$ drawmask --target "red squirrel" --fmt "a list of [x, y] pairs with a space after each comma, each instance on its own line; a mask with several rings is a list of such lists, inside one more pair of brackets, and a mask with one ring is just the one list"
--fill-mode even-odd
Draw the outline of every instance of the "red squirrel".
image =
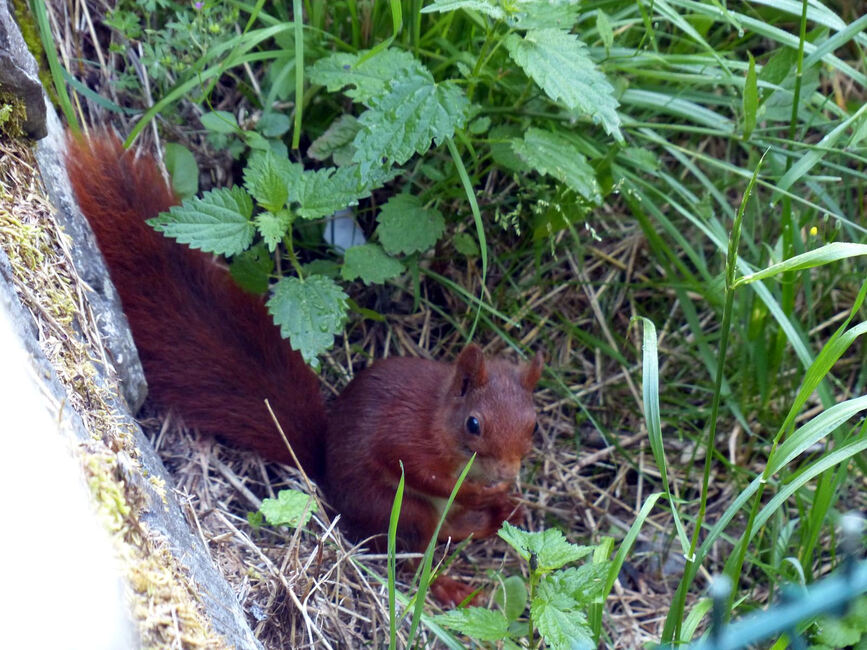
[[[530, 449], [536, 418], [531, 394], [543, 370], [540, 353], [527, 365], [486, 358], [478, 346], [470, 343], [452, 364], [409, 358], [382, 359], [358, 374], [326, 410], [316, 376], [280, 334], [267, 312], [262, 298], [244, 292], [210, 256], [170, 241], [144, 222], [178, 202], [152, 156], [124, 150], [116, 134], [100, 133], [89, 138], [69, 137], [66, 162], [71, 184], [106, 261], [137, 345], [154, 404], [174, 410], [190, 426], [282, 463], [294, 464], [263, 403], [267, 397], [303, 469], [321, 485], [330, 503], [341, 513], [348, 534], [357, 538], [386, 533], [402, 460], [405, 473], [405, 492], [397, 530], [400, 548], [420, 552], [427, 546], [457, 478], [474, 452], [477, 456], [439, 533], [440, 540], [492, 536], [515, 509], [509, 492], [518, 475], [521, 460]], [[461, 602], [470, 592], [467, 586], [441, 577], [432, 587], [435, 597], [444, 602]]]

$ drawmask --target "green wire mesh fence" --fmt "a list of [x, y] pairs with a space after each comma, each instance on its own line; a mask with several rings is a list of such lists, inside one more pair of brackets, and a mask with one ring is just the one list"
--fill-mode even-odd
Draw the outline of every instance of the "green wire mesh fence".
[[787, 586], [782, 589], [780, 600], [766, 610], [749, 615], [733, 623], [725, 623], [732, 589], [731, 580], [725, 576], [718, 576], [711, 586], [710, 593], [713, 600], [712, 628], [704, 639], [691, 645], [678, 647], [687, 650], [737, 650], [785, 634], [788, 638], [789, 647], [795, 650], [807, 649], [808, 644], [798, 630], [799, 624], [822, 615], [843, 616], [852, 602], [860, 595], [867, 593], [867, 562], [856, 559], [862, 550], [863, 519], [855, 515], [847, 515], [842, 518], [842, 549], [845, 554], [841, 567], [833, 574], [804, 588]]

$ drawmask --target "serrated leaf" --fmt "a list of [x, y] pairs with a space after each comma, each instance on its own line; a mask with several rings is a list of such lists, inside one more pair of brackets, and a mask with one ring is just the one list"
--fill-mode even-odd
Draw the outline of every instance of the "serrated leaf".
[[522, 139], [512, 140], [512, 146], [516, 154], [532, 168], [542, 174], [550, 175], [563, 183], [588, 200], [597, 204], [601, 202], [601, 195], [594, 171], [577, 147], [562, 136], [535, 128], [529, 128]]
[[326, 86], [329, 92], [336, 92], [347, 86], [352, 86], [343, 93], [357, 102], [366, 103], [373, 97], [384, 92], [388, 82], [401, 72], [409, 70], [417, 72], [424, 69], [421, 64], [410, 52], [388, 48], [372, 54], [368, 49], [357, 54], [337, 53], [319, 60], [307, 69], [307, 75], [313, 83]]
[[362, 177], [360, 168], [357, 164], [346, 167], [321, 169], [305, 171], [301, 191], [297, 197], [292, 197], [300, 203], [297, 213], [301, 218], [312, 219], [328, 216], [349, 206], [356, 204], [359, 200], [369, 196], [372, 190], [391, 180], [399, 171], [380, 167], [369, 169], [366, 179]]
[[401, 274], [404, 270], [403, 264], [394, 258], [389, 256], [377, 244], [365, 244], [347, 249], [341, 273], [343, 278], [349, 282], [360, 277], [365, 284], [380, 284]]
[[564, 536], [558, 529], [548, 529], [538, 532], [527, 532], [505, 522], [497, 534], [513, 547], [524, 560], [529, 561], [532, 554], [536, 559], [537, 572], [543, 573], [554, 570], [588, 555], [593, 551], [593, 547], [579, 546], [567, 542]]
[[180, 206], [172, 206], [168, 212], [161, 213], [158, 217], [148, 220], [148, 223], [158, 231], [194, 248], [207, 252], [230, 256], [235, 255], [249, 247], [255, 233], [255, 227], [251, 220], [253, 204], [249, 195], [243, 188], [237, 186], [230, 188], [221, 188], [207, 192], [200, 198], [186, 199]]
[[660, 167], [660, 161], [656, 154], [648, 149], [636, 147], [627, 147], [618, 153], [618, 162], [629, 165], [637, 169], [650, 173], [656, 172]]
[[593, 640], [593, 634], [587, 622], [586, 614], [576, 610], [562, 610], [555, 605], [540, 598], [534, 598], [531, 608], [532, 618], [549, 647], [554, 648], [567, 648], [571, 650], [593, 650], [597, 647]]
[[306, 264], [301, 265], [305, 275], [321, 275], [333, 279], [339, 277], [340, 266], [336, 261], [323, 258], [317, 258]]
[[313, 160], [324, 161], [333, 156], [335, 164], [339, 166], [350, 164], [354, 153], [352, 142], [361, 127], [355, 117], [349, 114], [344, 114], [332, 123], [325, 132], [309, 146], [307, 153]]
[[297, 195], [302, 182], [303, 167], [296, 163], [291, 163], [287, 158], [279, 158], [270, 151], [256, 151], [250, 157], [244, 171], [244, 179], [245, 187], [261, 206], [272, 212], [276, 212], [285, 206], [290, 194]]
[[370, 168], [385, 165], [403, 164], [415, 153], [424, 153], [431, 147], [431, 140], [438, 145], [464, 125], [469, 103], [462, 90], [453, 82], [435, 83], [427, 70], [411, 73], [403, 72], [389, 84], [387, 94], [371, 99], [371, 108], [360, 116], [359, 121], [362, 126], [353, 143], [356, 149], [353, 160], [361, 165], [362, 173], [367, 173]]
[[533, 170], [516, 154], [512, 147], [512, 140], [523, 134], [522, 130], [512, 125], [498, 125], [492, 129], [489, 135], [491, 153], [492, 157], [497, 164], [509, 171], [523, 174]]
[[545, 583], [545, 588], [568, 596], [576, 606], [581, 605], [587, 605], [593, 602], [596, 598], [601, 596], [609, 568], [611, 562], [606, 561], [602, 562], [589, 562], [577, 567], [571, 567], [555, 571], [543, 577], [540, 584]]
[[302, 189], [297, 197], [300, 207], [297, 212], [300, 217], [307, 219], [315, 219], [330, 215], [355, 203], [370, 192], [362, 187], [358, 166], [338, 168], [327, 168], [305, 171]]
[[613, 97], [614, 90], [605, 76], [590, 58], [585, 44], [574, 35], [558, 29], [543, 29], [528, 31], [523, 37], [513, 33], [506, 37], [505, 44], [510, 56], [545, 92], [552, 100], [562, 102], [567, 108], [579, 111], [591, 117], [594, 122], [600, 122], [605, 130], [622, 143], [623, 137], [620, 131], [620, 119], [617, 113], [618, 101]]
[[230, 274], [238, 285], [249, 292], [258, 295], [265, 293], [268, 289], [270, 276], [274, 269], [274, 260], [269, 254], [264, 244], [260, 243], [234, 257], [229, 267]]
[[444, 12], [448, 12], [455, 11], [459, 9], [465, 9], [478, 12], [487, 15], [496, 20], [502, 20], [506, 18], [506, 12], [493, 0], [433, 0], [435, 1], [421, 9], [421, 13]]
[[570, 0], [548, 0], [544, 2], [519, 2], [511, 5], [515, 10], [507, 19], [507, 23], [513, 28], [523, 30], [554, 28], [568, 31], [573, 27], [582, 9], [581, 3]]
[[501, 611], [490, 610], [479, 607], [470, 607], [462, 609], [456, 609], [433, 617], [434, 621], [443, 626], [480, 641], [498, 641], [508, 636], [508, 621]]
[[258, 231], [262, 236], [270, 251], [273, 252], [288, 230], [292, 222], [292, 214], [287, 210], [280, 210], [276, 213], [267, 211], [256, 216], [255, 221]]
[[194, 196], [198, 191], [198, 179], [199, 171], [193, 154], [185, 147], [176, 143], [167, 143], [165, 149], [165, 155], [164, 159], [167, 170], [171, 177], [172, 188], [179, 197], [186, 198]]
[[260, 511], [265, 517], [270, 525], [275, 526], [285, 525], [295, 528], [306, 525], [313, 513], [318, 511], [318, 507], [314, 499], [309, 495], [297, 490], [285, 489], [279, 491], [276, 499], [266, 498], [262, 500]]
[[432, 247], [442, 234], [445, 228], [445, 221], [441, 213], [433, 208], [425, 208], [421, 200], [414, 196], [405, 193], [393, 196], [383, 206], [377, 218], [378, 223], [377, 232], [382, 247], [390, 254], [408, 254], [425, 251]]
[[295, 277], [284, 277], [275, 286], [273, 296], [267, 301], [267, 306], [276, 324], [280, 327], [282, 336], [288, 339], [293, 348], [301, 353], [306, 363], [315, 369], [319, 367], [318, 355], [332, 346], [335, 335], [340, 332], [346, 319], [347, 303], [347, 296], [333, 280], [320, 275], [310, 275], [302, 279]]
[[224, 134], [233, 134], [240, 130], [236, 119], [233, 114], [226, 111], [214, 111], [203, 114], [199, 119], [204, 128], [215, 133]]

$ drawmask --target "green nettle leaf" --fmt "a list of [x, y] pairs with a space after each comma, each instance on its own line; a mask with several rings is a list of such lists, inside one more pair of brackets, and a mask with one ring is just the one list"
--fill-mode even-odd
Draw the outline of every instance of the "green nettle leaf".
[[332, 123], [326, 131], [309, 146], [307, 153], [313, 160], [324, 161], [333, 156], [335, 165], [342, 166], [350, 164], [355, 150], [352, 146], [352, 142], [361, 127], [355, 117], [349, 114], [344, 114]]
[[359, 120], [363, 128], [354, 139], [356, 150], [354, 161], [359, 163], [364, 174], [371, 168], [382, 165], [404, 164], [415, 153], [424, 153], [430, 148], [432, 140], [438, 145], [464, 125], [469, 107], [469, 102], [461, 89], [453, 82], [435, 83], [427, 69], [410, 73], [404, 72], [392, 81], [387, 94], [371, 99], [371, 108], [360, 116]]
[[186, 199], [180, 206], [172, 206], [168, 212], [160, 213], [158, 217], [149, 219], [148, 223], [157, 230], [193, 248], [208, 252], [230, 256], [235, 255], [249, 247], [255, 234], [255, 227], [251, 220], [253, 204], [249, 194], [241, 187], [236, 186], [231, 188], [221, 188], [207, 192], [200, 198]]
[[404, 193], [393, 196], [382, 208], [377, 218], [378, 223], [377, 234], [384, 249], [391, 254], [408, 254], [425, 251], [432, 247], [442, 234], [445, 228], [445, 221], [441, 213], [433, 208], [425, 208], [421, 200], [409, 194]]
[[523, 30], [554, 28], [570, 31], [582, 9], [581, 3], [570, 0], [549, 0], [545, 2], [519, 2], [512, 5], [515, 10], [507, 19], [507, 23], [513, 28]]
[[322, 275], [333, 279], [339, 277], [340, 265], [335, 261], [330, 259], [318, 258], [302, 265], [302, 269], [305, 275]]
[[617, 159], [619, 163], [627, 164], [637, 169], [650, 173], [656, 172], [661, 166], [660, 160], [654, 152], [648, 149], [636, 147], [626, 147], [618, 153]]
[[213, 111], [204, 114], [200, 117], [200, 121], [206, 129], [215, 133], [226, 134], [233, 134], [240, 130], [236, 119], [233, 114], [226, 111]]
[[593, 552], [593, 547], [579, 546], [567, 542], [564, 536], [559, 530], [551, 529], [533, 533], [522, 530], [506, 522], [497, 534], [511, 545], [523, 559], [529, 562], [532, 554], [536, 559], [537, 572], [543, 573], [554, 570], [588, 555]]
[[536, 128], [529, 128], [522, 139], [512, 139], [512, 148], [519, 157], [539, 173], [552, 176], [588, 200], [597, 204], [601, 202], [601, 195], [594, 171], [576, 146], [563, 136]]
[[279, 158], [270, 151], [256, 151], [250, 157], [244, 172], [244, 179], [245, 187], [261, 206], [272, 212], [276, 212], [285, 206], [290, 195], [290, 191], [296, 196], [299, 192], [303, 168], [300, 164], [294, 163], [285, 158]]
[[292, 347], [301, 353], [306, 363], [315, 369], [319, 367], [318, 355], [332, 346], [334, 337], [342, 328], [346, 318], [347, 304], [348, 297], [332, 279], [319, 275], [310, 275], [302, 279], [295, 277], [284, 277], [275, 286], [273, 296], [267, 301], [267, 306], [276, 324], [280, 327], [282, 336], [288, 339]]
[[362, 51], [357, 54], [337, 53], [319, 60], [307, 69], [307, 74], [312, 83], [326, 86], [328, 92], [337, 92], [347, 86], [353, 87], [343, 93], [357, 102], [366, 103], [373, 97], [384, 92], [388, 82], [402, 71], [411, 71], [417, 74], [424, 69], [421, 63], [410, 53], [402, 50], [388, 48], [372, 54], [370, 50]]
[[394, 258], [389, 256], [377, 244], [364, 244], [350, 248], [345, 252], [344, 263], [341, 273], [344, 280], [351, 281], [360, 277], [365, 284], [380, 284], [401, 274], [404, 270], [403, 264]]
[[512, 140], [518, 138], [523, 135], [523, 130], [511, 125], [498, 125], [492, 129], [489, 134], [490, 148], [492, 157], [498, 165], [510, 171], [523, 174], [533, 170], [516, 154], [512, 146]]
[[267, 245], [269, 250], [273, 252], [288, 230], [292, 222], [292, 213], [287, 210], [280, 210], [276, 212], [265, 212], [261, 213], [255, 217], [255, 222], [258, 230]]
[[448, 12], [455, 11], [459, 9], [466, 9], [478, 12], [487, 15], [496, 20], [501, 20], [505, 19], [507, 15], [504, 9], [499, 6], [499, 3], [494, 0], [433, 0], [435, 1], [421, 9], [421, 13], [444, 12]]
[[172, 188], [179, 197], [186, 198], [194, 196], [198, 191], [198, 168], [194, 156], [186, 147], [176, 143], [167, 143], [165, 149], [165, 155], [164, 159], [167, 170], [171, 177]]
[[355, 204], [360, 200], [370, 195], [371, 191], [394, 178], [399, 171], [380, 167], [370, 169], [363, 179], [359, 165], [352, 165], [348, 167], [328, 168], [304, 171], [303, 182], [298, 195], [289, 197], [301, 204], [296, 213], [304, 219], [315, 219], [330, 215], [337, 211]]
[[370, 193], [362, 187], [358, 166], [340, 168], [327, 168], [305, 171], [301, 188], [298, 196], [293, 198], [299, 202], [300, 206], [297, 212], [299, 216], [305, 219], [315, 219], [330, 215], [353, 204]]
[[558, 29], [541, 29], [527, 32], [523, 37], [513, 33], [506, 37], [505, 44], [510, 56], [545, 92], [553, 101], [560, 101], [568, 108], [589, 115], [594, 121], [602, 123], [604, 129], [619, 141], [624, 142], [620, 129], [620, 119], [617, 113], [618, 102], [614, 97], [614, 90], [604, 74], [599, 70], [589, 56], [587, 46], [574, 35]]
[[279, 491], [276, 499], [267, 498], [263, 499], [260, 510], [271, 526], [285, 525], [296, 528], [306, 525], [313, 513], [318, 511], [318, 507], [314, 499], [309, 495], [297, 490], [287, 489]]
[[556, 603], [549, 601], [540, 596], [533, 599], [531, 610], [532, 619], [548, 645], [553, 648], [568, 648], [572, 650], [593, 650], [597, 647], [593, 640], [593, 635], [585, 614], [579, 610], [558, 607]]
[[567, 594], [578, 605], [588, 605], [601, 595], [610, 565], [608, 561], [602, 562], [589, 562], [579, 567], [572, 567], [553, 572], [545, 576], [542, 581], [550, 588], [562, 594]]
[[260, 243], [234, 257], [229, 267], [230, 274], [238, 285], [249, 292], [258, 295], [265, 293], [268, 289], [270, 276], [274, 269], [274, 261], [264, 244]]
[[469, 607], [462, 609], [456, 609], [433, 617], [435, 622], [447, 628], [456, 630], [462, 634], [481, 641], [495, 641], [503, 639], [509, 636], [508, 629], [508, 621], [502, 612], [478, 607]]

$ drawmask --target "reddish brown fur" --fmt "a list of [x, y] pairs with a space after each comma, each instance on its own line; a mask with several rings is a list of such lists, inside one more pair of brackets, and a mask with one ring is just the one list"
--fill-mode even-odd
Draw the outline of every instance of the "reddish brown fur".
[[82, 210], [91, 225], [123, 303], [143, 365], [152, 398], [161, 407], [174, 409], [188, 425], [229, 440], [239, 447], [253, 449], [271, 459], [291, 464], [291, 458], [267, 411], [263, 400], [268, 398], [303, 468], [317, 478], [322, 478], [325, 412], [317, 378], [282, 338], [267, 313], [262, 300], [240, 290], [227, 273], [207, 255], [173, 243], [144, 222], [177, 202], [152, 157], [124, 150], [116, 135], [104, 135], [87, 140], [70, 139], [66, 167]]
[[[472, 534], [479, 538], [493, 534], [515, 507], [507, 493], [516, 479], [521, 459], [529, 451], [535, 418], [531, 392], [542, 366], [539, 356], [531, 366], [518, 366], [499, 359], [485, 360], [478, 346], [468, 346], [454, 364], [396, 357], [378, 362], [361, 374], [341, 393], [329, 415], [327, 442], [328, 475], [327, 484], [329, 497], [358, 537], [386, 531], [402, 460], [406, 486], [398, 530], [403, 547], [422, 551], [434, 531], [443, 504], [449, 496], [457, 478], [473, 452], [477, 456], [440, 533], [440, 538], [462, 539]], [[481, 434], [467, 433], [466, 421], [471, 415], [481, 422]]]
[[[406, 487], [398, 528], [400, 547], [421, 552], [429, 541], [457, 477], [474, 452], [477, 457], [440, 532], [440, 539], [490, 536], [516, 509], [509, 492], [517, 476], [521, 459], [529, 451], [535, 418], [531, 395], [543, 367], [540, 354], [530, 365], [515, 365], [502, 360], [486, 360], [479, 346], [468, 345], [453, 364], [406, 358], [382, 360], [357, 376], [336, 400], [327, 419], [316, 377], [280, 336], [259, 298], [244, 293], [210, 257], [169, 241], [144, 223], [177, 202], [151, 157], [125, 152], [116, 136], [103, 134], [87, 141], [70, 139], [66, 166], [83, 212], [93, 229], [123, 303], [141, 357], [154, 401], [179, 413], [188, 424], [279, 461], [291, 460], [262, 402], [268, 397], [304, 469], [323, 483], [331, 503], [341, 512], [348, 531], [358, 537], [380, 535], [374, 544], [382, 546], [403, 461]], [[469, 587], [443, 577], [433, 585], [435, 596], [444, 602], [461, 602], [470, 592]], [[467, 420], [471, 415], [481, 423], [478, 435], [468, 431]]]

